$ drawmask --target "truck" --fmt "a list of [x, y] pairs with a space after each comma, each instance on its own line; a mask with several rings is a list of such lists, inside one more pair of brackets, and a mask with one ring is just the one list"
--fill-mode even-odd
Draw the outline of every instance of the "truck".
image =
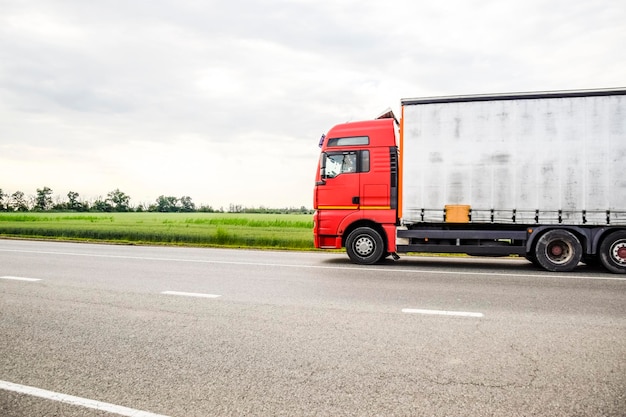
[[390, 256], [397, 260], [400, 253], [450, 253], [480, 256], [521, 256], [545, 270], [556, 272], [572, 271], [581, 263], [600, 264], [612, 273], [626, 273], [626, 88], [487, 94], [402, 99], [400, 120], [390, 109], [375, 119], [338, 124], [322, 135], [314, 191], [314, 240], [316, 249], [345, 249], [350, 259], [357, 264], [375, 264]]

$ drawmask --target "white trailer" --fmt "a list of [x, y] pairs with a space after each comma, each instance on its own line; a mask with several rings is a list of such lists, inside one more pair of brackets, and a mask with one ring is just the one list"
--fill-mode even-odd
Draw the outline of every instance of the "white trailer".
[[614, 89], [555, 93], [452, 97], [433, 99], [403, 99], [403, 142], [402, 146], [403, 170], [403, 218], [405, 222], [443, 220], [445, 205], [470, 205], [472, 223], [568, 224], [573, 225], [626, 225], [626, 95]]
[[518, 254], [551, 271], [570, 271], [581, 261], [589, 263], [599, 261], [613, 273], [626, 273], [626, 90], [622, 89], [595, 90], [403, 99], [400, 141], [400, 182], [401, 204], [397, 234], [397, 252], [457, 252], [477, 255]]

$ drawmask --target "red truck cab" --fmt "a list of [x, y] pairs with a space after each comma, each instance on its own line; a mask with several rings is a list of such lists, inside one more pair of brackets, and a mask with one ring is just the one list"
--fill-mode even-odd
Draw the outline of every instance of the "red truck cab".
[[395, 253], [395, 230], [398, 219], [398, 153], [395, 130], [395, 119], [392, 115], [380, 119], [342, 124], [333, 127], [320, 141], [321, 150], [314, 193], [314, 231], [315, 247], [329, 249], [346, 247], [347, 253], [353, 261], [363, 264], [375, 263], [391, 253]]

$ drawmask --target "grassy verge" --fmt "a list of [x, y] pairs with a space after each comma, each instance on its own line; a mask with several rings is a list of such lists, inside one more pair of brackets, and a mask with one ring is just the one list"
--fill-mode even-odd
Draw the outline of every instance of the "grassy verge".
[[296, 214], [242, 214], [220, 213], [59, 213], [41, 212], [39, 213], [0, 213], [0, 236], [9, 237], [18, 237], [112, 242], [144, 244], [167, 244], [201, 246], [291, 249], [313, 249], [312, 216]]

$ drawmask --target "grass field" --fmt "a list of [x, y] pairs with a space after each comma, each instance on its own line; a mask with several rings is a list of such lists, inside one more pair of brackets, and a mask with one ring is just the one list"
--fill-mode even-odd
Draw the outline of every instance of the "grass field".
[[223, 213], [72, 213], [30, 212], [28, 213], [0, 213], [0, 236], [9, 237], [45, 238], [49, 239], [95, 241], [143, 244], [162, 244], [200, 246], [299, 249], [313, 249], [312, 216], [299, 214], [245, 214]]

